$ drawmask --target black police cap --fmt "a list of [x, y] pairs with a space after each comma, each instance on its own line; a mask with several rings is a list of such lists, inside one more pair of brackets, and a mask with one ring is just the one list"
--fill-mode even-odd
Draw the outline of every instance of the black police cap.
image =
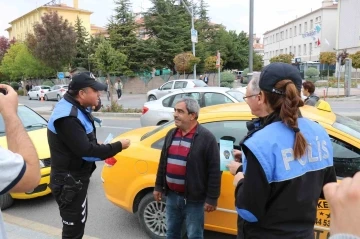
[[105, 91], [107, 88], [107, 86], [95, 80], [94, 76], [89, 72], [83, 72], [72, 76], [72, 80], [69, 85], [69, 90], [79, 90], [88, 87], [90, 87], [98, 91]]

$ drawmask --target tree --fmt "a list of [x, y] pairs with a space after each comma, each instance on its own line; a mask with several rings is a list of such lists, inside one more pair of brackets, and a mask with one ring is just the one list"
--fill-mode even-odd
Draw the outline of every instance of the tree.
[[223, 87], [229, 87], [231, 88], [233, 84], [233, 83], [235, 80], [235, 75], [233, 73], [229, 72], [222, 72], [221, 75], [221, 81], [220, 86]]
[[279, 62], [281, 62], [291, 64], [291, 59], [292, 61], [293, 55], [291, 54], [280, 54], [280, 55], [273, 57], [270, 59], [270, 63]]
[[[136, 36], [136, 32], [137, 26], [132, 12], [130, 0], [115, 0], [115, 15], [111, 18], [108, 28], [110, 36], [110, 41], [113, 47], [119, 51], [127, 56], [127, 63], [128, 68], [132, 71], [138, 71], [139, 69], [138, 67], [139, 63], [135, 57], [135, 49], [137, 45], [138, 41]], [[132, 74], [134, 73], [129, 71], [127, 74]]]
[[263, 59], [262, 55], [258, 54], [254, 52], [253, 55], [253, 70], [256, 71], [261, 71], [263, 67]]
[[350, 55], [350, 57], [352, 60], [352, 67], [356, 69], [356, 74], [357, 76], [356, 83], [358, 78], [359, 78], [358, 76], [357, 69], [360, 68], [360, 51], [358, 51], [355, 53]]
[[318, 76], [320, 73], [318, 69], [311, 67], [306, 70], [305, 75], [309, 77], [310, 78]]
[[[205, 72], [217, 72], [218, 70], [217, 66], [216, 68], [216, 63], [217, 57], [215, 56], [210, 56], [205, 59]], [[220, 69], [222, 69], [223, 65], [223, 61], [220, 57]]]
[[79, 67], [89, 68], [90, 64], [89, 59], [89, 51], [88, 47], [89, 37], [88, 39], [89, 34], [86, 30], [82, 23], [82, 20], [81, 20], [78, 15], [75, 24], [76, 42], [76, 55], [74, 59], [73, 58], [72, 66]]
[[189, 73], [193, 72], [193, 68], [195, 64], [196, 64], [201, 60], [193, 55], [191, 52], [185, 52], [175, 56], [173, 60], [175, 65], [175, 68], [178, 73], [184, 73], [184, 77], [185, 77], [185, 73]]
[[10, 47], [11, 45], [15, 43], [15, 39], [11, 40], [10, 42], [9, 39], [3, 36], [0, 36], [0, 63], [2, 59], [7, 51]]
[[150, 38], [155, 40], [157, 47], [154, 57], [155, 61], [155, 67], [167, 67], [174, 71], [175, 69], [175, 63], [173, 62], [174, 56], [182, 52], [191, 51], [191, 45], [192, 47], [190, 36], [191, 22], [190, 16], [186, 11], [183, 5], [175, 6], [172, 1], [162, 0], [151, 0], [153, 5], [144, 16], [144, 25]]
[[342, 67], [345, 63], [345, 59], [348, 58], [349, 54], [349, 52], [348, 54], [346, 49], [344, 50], [338, 54], [337, 58], [338, 62], [340, 59], [341, 63], [341, 65]]
[[42, 23], [35, 24], [34, 28], [34, 32], [35, 38], [37, 43], [34, 49], [31, 49], [35, 56], [52, 69], [54, 73], [58, 71], [63, 69], [65, 66], [69, 65], [71, 61], [76, 54], [76, 34], [74, 31], [73, 27], [69, 24], [68, 20], [63, 20], [63, 18], [58, 15], [57, 12], [51, 12], [49, 13], [45, 13], [41, 18]]
[[334, 52], [321, 52], [320, 55], [320, 59], [319, 59], [321, 64], [326, 64], [328, 65], [328, 69], [327, 80], [329, 80], [329, 66], [331, 65], [335, 65], [336, 63], [336, 53]]
[[110, 89], [111, 106], [112, 106], [116, 103], [113, 100], [113, 85], [110, 79], [110, 73], [114, 72], [118, 73], [124, 70], [124, 65], [126, 61], [126, 56], [122, 53], [120, 51], [116, 50], [111, 46], [110, 42], [104, 39], [102, 39], [100, 44], [98, 46], [95, 53], [95, 58], [98, 69], [102, 71], [106, 74]]

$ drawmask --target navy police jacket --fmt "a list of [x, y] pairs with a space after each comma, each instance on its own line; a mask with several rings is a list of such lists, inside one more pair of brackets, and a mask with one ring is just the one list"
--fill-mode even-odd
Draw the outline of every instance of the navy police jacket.
[[244, 219], [243, 228], [239, 228], [242, 232], [245, 238], [314, 238], [314, 226], [318, 199], [321, 197], [323, 185], [329, 182], [337, 181], [333, 165], [333, 152], [331, 140], [324, 128], [317, 123], [304, 118], [298, 118], [298, 127], [308, 143], [305, 155], [298, 159], [294, 158], [293, 149], [295, 138], [294, 131], [281, 122], [275, 120], [246, 138], [242, 144], [243, 154], [243, 170], [245, 177], [238, 183], [236, 191], [236, 209], [240, 217]]

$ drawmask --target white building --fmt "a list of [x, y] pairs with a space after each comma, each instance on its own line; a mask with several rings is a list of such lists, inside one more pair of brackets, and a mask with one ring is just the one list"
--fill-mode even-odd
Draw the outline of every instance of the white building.
[[342, 50], [346, 49], [348, 53], [352, 54], [360, 50], [360, 0], [340, 0], [338, 8], [338, 16], [339, 23], [338, 21], [337, 42], [337, 49]]
[[[322, 7], [272, 30], [268, 31], [264, 34], [264, 65], [269, 64], [271, 58], [280, 54], [292, 54], [302, 62], [309, 61], [319, 61], [320, 52], [326, 52], [333, 51], [336, 46], [337, 9], [338, 5], [331, 0], [326, 0], [322, 2]], [[360, 0], [352, 0], [356, 2]]]

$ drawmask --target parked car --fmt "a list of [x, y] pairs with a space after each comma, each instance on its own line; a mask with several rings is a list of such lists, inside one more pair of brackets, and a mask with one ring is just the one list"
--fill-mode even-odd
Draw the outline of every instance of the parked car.
[[[126, 138], [131, 140], [131, 147], [106, 160], [102, 172], [101, 177], [105, 194], [110, 202], [131, 213], [136, 213], [142, 227], [151, 238], [165, 238], [166, 229], [165, 210], [166, 199], [164, 196], [161, 202], [156, 202], [152, 195], [161, 152], [166, 134], [175, 126], [173, 121], [159, 126], [146, 127], [129, 131], [115, 138], [113, 142]], [[360, 168], [360, 122], [355, 120], [310, 106], [305, 106], [300, 109], [303, 116], [317, 122], [327, 130], [333, 145], [334, 163], [337, 175], [341, 180], [341, 177], [353, 176]], [[246, 103], [218, 105], [202, 108], [198, 120], [203, 126], [212, 132], [218, 141], [224, 136], [230, 136], [235, 139], [234, 148], [238, 148], [240, 141], [247, 133], [246, 123], [254, 117]], [[227, 171], [222, 173], [221, 192], [216, 211], [205, 215], [205, 229], [235, 235], [237, 231], [237, 214], [234, 203], [234, 195], [233, 176]], [[329, 237], [330, 212], [327, 201], [319, 200], [318, 209], [315, 226], [315, 238], [324, 239]]]
[[200, 80], [194, 79], [182, 79], [178, 80], [172, 80], [167, 82], [162, 85], [157, 89], [154, 89], [147, 92], [147, 100], [150, 101], [156, 100], [168, 94], [173, 92], [176, 89], [189, 88], [202, 87], [206, 87], [207, 85], [206, 83]]
[[[47, 121], [41, 116], [26, 106], [22, 105], [18, 105], [18, 109], [17, 113], [23, 125], [34, 145], [36, 149], [39, 159], [41, 174], [41, 179], [39, 185], [32, 191], [24, 193], [9, 193], [0, 195], [0, 205], [1, 211], [11, 206], [15, 198], [16, 199], [27, 199], [34, 198], [46, 195], [52, 192], [48, 186], [50, 181], [50, 152], [47, 139]], [[5, 128], [3, 119], [0, 114], [0, 146], [7, 149], [7, 139], [5, 133]]]
[[205, 107], [219, 104], [230, 103], [243, 102], [244, 93], [236, 89], [232, 89], [224, 87], [197, 87], [199, 88], [185, 89], [175, 90], [174, 92], [164, 96], [158, 100], [146, 102], [145, 103], [142, 110], [142, 115], [140, 119], [141, 126], [147, 126], [160, 125], [169, 121], [173, 120], [174, 107], [177, 101], [183, 98], [192, 98], [196, 99], [201, 107]]
[[51, 87], [49, 86], [43, 85], [39, 85], [41, 86], [35, 86], [30, 90], [28, 92], [28, 98], [29, 100], [33, 99], [37, 99], [40, 100], [44, 97], [45, 93], [49, 91]]
[[68, 85], [53, 85], [55, 86], [51, 87], [49, 91], [44, 94], [44, 97], [46, 101], [51, 100], [56, 100], [60, 101], [61, 99], [67, 91], [68, 89]]

